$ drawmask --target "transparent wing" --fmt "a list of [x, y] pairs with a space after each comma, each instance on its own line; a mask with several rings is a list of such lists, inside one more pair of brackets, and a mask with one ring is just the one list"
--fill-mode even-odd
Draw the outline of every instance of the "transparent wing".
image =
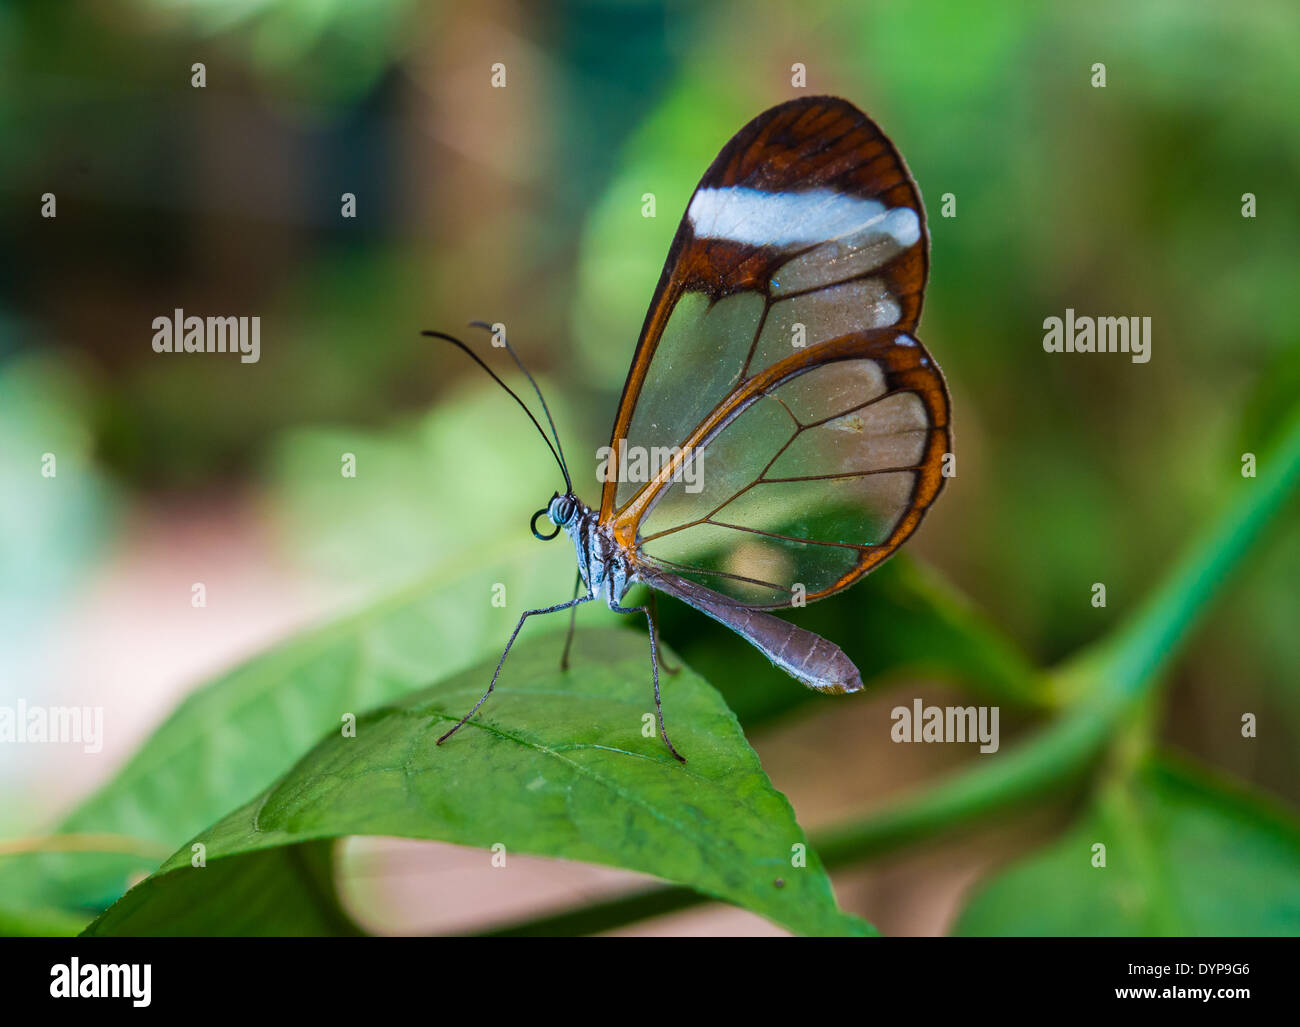
[[[729, 141], [697, 186], [676, 234], [639, 341], [611, 435], [612, 441], [641, 451], [679, 445], [686, 434], [745, 381], [791, 353], [849, 333], [887, 326], [913, 332], [919, 319], [929, 257], [921, 200], [900, 156], [878, 127], [853, 105], [833, 97], [816, 97], [783, 103], [759, 116]], [[642, 482], [610, 482], [602, 497], [602, 517], [607, 519], [631, 501]]]
[[[847, 336], [827, 345], [814, 363], [789, 357], [752, 382], [734, 401], [734, 412], [722, 411], [687, 442], [677, 463], [666, 465], [660, 483], [643, 493], [643, 504], [633, 511], [635, 551], [647, 565], [702, 584], [746, 606], [777, 607], [818, 599], [848, 586], [890, 554], [915, 528], [942, 485], [942, 459], [949, 448], [948, 405], [942, 377], [920, 345], [909, 335], [887, 330]], [[620, 517], [615, 529], [630, 522]]]
[[947, 398], [941, 374], [912, 334], [919, 317], [927, 264], [927, 241], [920, 198], [896, 150], [870, 119], [844, 100], [822, 97], [789, 102], [760, 115], [729, 142], [697, 187], [675, 239], [641, 337], [614, 427], [611, 447], [635, 459], [604, 486], [601, 515], [622, 543], [649, 566], [695, 580], [745, 605], [779, 607], [805, 595], [811, 600], [846, 586], [881, 560], [909, 534], [943, 482], [937, 468], [947, 445]]

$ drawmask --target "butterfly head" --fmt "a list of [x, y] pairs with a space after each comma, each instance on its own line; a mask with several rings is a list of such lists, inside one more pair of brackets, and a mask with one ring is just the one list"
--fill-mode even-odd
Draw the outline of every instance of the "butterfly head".
[[[571, 492], [562, 495], [557, 492], [553, 496], [547, 507], [536, 512], [533, 516], [531, 524], [532, 531], [535, 537], [542, 540], [549, 540], [555, 538], [561, 530], [575, 522], [581, 514], [582, 504]], [[537, 530], [537, 522], [544, 514], [556, 528], [551, 534], [543, 534]]]

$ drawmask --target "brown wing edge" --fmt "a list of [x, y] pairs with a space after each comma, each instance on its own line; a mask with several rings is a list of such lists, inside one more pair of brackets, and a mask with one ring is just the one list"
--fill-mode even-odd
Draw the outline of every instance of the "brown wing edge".
[[[928, 275], [930, 239], [920, 192], [901, 154], [875, 122], [850, 101], [826, 95], [794, 99], [775, 106], [756, 116], [726, 143], [692, 192], [715, 185], [751, 184], [771, 190], [797, 186], [807, 189], [832, 184], [857, 194], [882, 197], [893, 206], [910, 206], [918, 215], [922, 245], [912, 247], [895, 260], [894, 278], [909, 285], [897, 291], [906, 308], [899, 327], [912, 332], [919, 323], [922, 296]], [[767, 293], [771, 266], [792, 258], [786, 253], [775, 259], [761, 247], [748, 247], [717, 240], [698, 242], [684, 213], [680, 221], [645, 318], [614, 418], [610, 446], [626, 435], [652, 359], [673, 310], [684, 291], [703, 291], [713, 299], [747, 288]], [[870, 155], [866, 161], [852, 159], [862, 146], [838, 155], [832, 149], [808, 154], [805, 162], [791, 161], [778, 168], [763, 159], [793, 152], [803, 143], [820, 136], [835, 141], [855, 131], [862, 132]], [[610, 480], [602, 488], [600, 519], [605, 523], [613, 517], [618, 481]]]

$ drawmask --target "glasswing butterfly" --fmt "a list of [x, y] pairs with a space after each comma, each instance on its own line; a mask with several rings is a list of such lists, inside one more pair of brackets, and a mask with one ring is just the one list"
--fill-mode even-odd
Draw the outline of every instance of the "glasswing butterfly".
[[[458, 345], [514, 397], [543, 436], [563, 475], [566, 488], [532, 516], [532, 531], [541, 540], [566, 532], [575, 546], [578, 574], [572, 600], [522, 613], [483, 696], [438, 742], [445, 742], [479, 710], [494, 688], [505, 659], [527, 617], [569, 609], [604, 596], [612, 611], [646, 615], [659, 734], [674, 757], [683, 761], [666, 732], [661, 702], [654, 589], [673, 596], [737, 632], [783, 670], [810, 688], [840, 694], [862, 689], [860, 672], [837, 645], [765, 611], [796, 607], [844, 590], [882, 562], [912, 534], [943, 485], [941, 467], [950, 448], [949, 401], [942, 373], [915, 336], [928, 269], [928, 237], [920, 194], [896, 148], [870, 118], [842, 98], [815, 97], [785, 102], [759, 115], [728, 141], [696, 187], [676, 234], [643, 326], [615, 418], [607, 470], [633, 467], [624, 454], [654, 454], [639, 474], [606, 473], [599, 508], [588, 508], [575, 493], [554, 423], [539, 389], [507, 341], [506, 348], [539, 397], [551, 437], [524, 403], [463, 342], [443, 333], [425, 332]], [[634, 608], [620, 603], [636, 581], [649, 585], [651, 602]], [[537, 529], [543, 516], [555, 528], [547, 535]], [[573, 614], [561, 664], [567, 666]]]

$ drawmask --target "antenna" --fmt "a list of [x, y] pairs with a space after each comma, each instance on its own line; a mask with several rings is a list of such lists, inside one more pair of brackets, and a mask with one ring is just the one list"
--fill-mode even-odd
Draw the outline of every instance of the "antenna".
[[[564, 471], [566, 484], [569, 480], [567, 467], [558, 433], [549, 408], [537, 383], [511, 345], [503, 332], [502, 341], [519, 369], [531, 384], [541, 403], [547, 421], [550, 427], [558, 454], [558, 458]], [[494, 327], [483, 321], [474, 321], [469, 323], [473, 327], [480, 327], [490, 332], [494, 331]]]
[[[441, 339], [451, 343], [463, 351], [477, 364], [502, 388], [509, 394], [524, 411], [536, 428], [551, 452], [564, 477], [567, 492], [572, 493], [572, 484], [566, 465], [556, 448], [559, 444], [557, 436], [554, 446], [533, 414], [519, 396], [476, 354], [462, 341], [448, 334], [438, 331], [427, 330], [420, 332], [423, 336]], [[523, 369], [516, 356], [515, 361]], [[554, 425], [551, 421], [551, 428], [554, 433]], [[525, 369], [524, 373], [533, 381]], [[546, 416], [550, 422], [549, 410]], [[533, 382], [535, 390], [537, 384]]]

